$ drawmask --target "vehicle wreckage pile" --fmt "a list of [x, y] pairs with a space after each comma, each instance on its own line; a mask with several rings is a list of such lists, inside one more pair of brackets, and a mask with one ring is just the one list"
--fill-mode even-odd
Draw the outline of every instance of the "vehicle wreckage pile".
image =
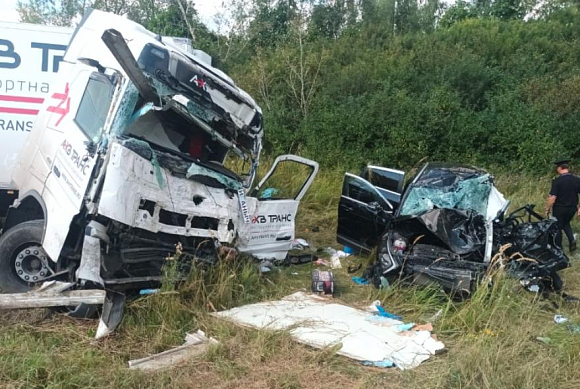
[[[446, 291], [466, 296], [472, 293], [485, 274], [499, 265], [506, 268], [508, 274], [519, 279], [526, 288], [533, 291], [561, 291], [562, 282], [557, 272], [569, 266], [569, 259], [555, 243], [558, 227], [554, 220], [544, 218], [534, 211], [534, 205], [528, 205], [506, 214], [509, 203], [493, 184], [493, 179], [487, 172], [473, 167], [428, 163], [407, 186], [404, 191], [396, 192], [397, 187], [402, 188], [403, 172], [369, 166], [360, 177], [346, 174], [339, 209], [338, 240], [364, 251], [376, 244], [378, 248], [377, 260], [365, 273], [378, 287], [381, 276], [391, 280], [398, 278], [418, 284], [438, 284]], [[381, 223], [383, 228], [371, 230], [369, 234], [353, 235], [353, 230], [343, 225], [356, 218], [363, 219], [366, 215]], [[397, 202], [389, 201], [384, 192], [389, 193]]]
[[[219, 258], [244, 253], [259, 258], [284, 259], [294, 238], [294, 222], [298, 205], [319, 170], [316, 162], [290, 155], [278, 157], [270, 171], [258, 185], [252, 188], [262, 148], [263, 126], [261, 108], [224, 73], [212, 66], [208, 55], [172, 38], [163, 38], [120, 16], [92, 10], [86, 13], [72, 37], [59, 71], [58, 83], [69, 106], [66, 113], [47, 106], [40, 111], [12, 177], [19, 190], [19, 198], [9, 209], [0, 239], [0, 290], [4, 293], [28, 292], [48, 281], [64, 282], [69, 288], [107, 290], [98, 337], [106, 335], [121, 321], [126, 292], [159, 286], [162, 276], [167, 257], [175, 257], [176, 247], [180, 248], [177, 260], [185, 278], [193, 260], [215, 265]], [[286, 184], [277, 175], [289, 165], [304, 172], [302, 181]], [[81, 304], [72, 307], [73, 314], [83, 316], [93, 311]], [[239, 175], [227, 167], [230, 160], [242, 170]]]
[[[20, 293], [0, 300], [0, 308], [68, 306], [74, 316], [87, 316], [103, 305], [97, 337], [106, 336], [121, 322], [126, 293], [160, 286], [167, 257], [173, 256], [185, 278], [193, 261], [210, 264], [244, 252], [258, 259], [279, 263], [286, 258], [295, 238], [295, 217], [299, 203], [317, 174], [318, 163], [292, 155], [278, 157], [269, 173], [252, 189], [262, 147], [263, 127], [260, 107], [225, 74], [211, 66], [203, 52], [181, 49], [170, 39], [162, 38], [121, 17], [91, 10], [82, 20], [69, 45], [61, 71], [61, 84], [74, 101], [69, 115], [60, 117], [47, 109], [40, 113], [13, 177], [21, 195], [9, 211], [0, 240], [0, 287], [3, 293]], [[358, 253], [377, 249], [377, 259], [363, 276], [377, 286], [399, 279], [418, 284], [437, 284], [454, 295], [469, 296], [491, 269], [502, 267], [531, 291], [560, 291], [563, 285], [557, 272], [569, 266], [569, 260], [554, 240], [559, 231], [554, 221], [543, 218], [529, 205], [507, 214], [509, 203], [495, 187], [489, 173], [473, 167], [429, 163], [404, 187], [405, 172], [369, 165], [360, 176], [346, 173], [339, 203], [337, 241]], [[379, 366], [413, 367], [445, 347], [426, 328], [387, 317], [389, 322], [369, 323], [376, 319], [359, 310], [298, 293], [281, 300], [220, 312], [216, 316], [260, 328], [292, 329], [292, 335], [301, 342], [320, 348], [338, 344], [342, 339], [340, 325], [344, 324], [350, 333], [340, 353]], [[291, 164], [307, 170], [303, 180], [291, 183], [277, 175]], [[316, 291], [335, 291], [333, 274], [316, 272]], [[237, 156], [247, 168], [241, 177], [225, 166], [229, 156]], [[324, 322], [320, 329], [293, 326], [307, 318]], [[190, 344], [209, 344], [204, 334]], [[377, 346], [364, 349], [360, 343]], [[319, 313], [328, 310], [326, 319]]]

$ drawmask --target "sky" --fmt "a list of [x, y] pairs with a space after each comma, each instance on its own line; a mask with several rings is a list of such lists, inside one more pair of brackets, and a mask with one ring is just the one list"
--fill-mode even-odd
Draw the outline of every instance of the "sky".
[[3, 7], [2, 5], [3, 10], [0, 14], [0, 21], [9, 21], [14, 22], [19, 21], [19, 16], [17, 10], [16, 11], [17, 0], [3, 0]]
[[[209, 26], [214, 25], [214, 16], [220, 11], [223, 0], [195, 0], [195, 6], [203, 22]], [[19, 22], [19, 15], [16, 9], [18, 0], [0, 0], [2, 4], [2, 12], [0, 12], [0, 21], [4, 21]]]

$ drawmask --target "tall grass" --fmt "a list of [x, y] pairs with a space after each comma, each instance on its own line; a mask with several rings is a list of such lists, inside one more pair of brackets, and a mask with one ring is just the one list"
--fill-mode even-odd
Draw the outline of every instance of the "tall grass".
[[[435, 313], [442, 312], [433, 322], [436, 334], [448, 347], [448, 353], [434, 357], [416, 369], [404, 372], [368, 369], [336, 355], [335, 350], [313, 350], [293, 342], [287, 333], [254, 331], [240, 328], [212, 317], [211, 312], [253, 302], [277, 298], [302, 288], [308, 288], [311, 265], [302, 265], [263, 275], [249, 258], [223, 260], [214, 268], [195, 267], [186, 283], [166, 282], [161, 292], [128, 303], [122, 325], [112, 337], [101, 342], [93, 341], [96, 323], [79, 321], [60, 316], [31, 321], [30, 314], [0, 314], [0, 388], [102, 388], [109, 387], [132, 388], [150, 387], [161, 388], [198, 387], [232, 388], [237, 387], [280, 388], [322, 387], [461, 388], [575, 388], [580, 380], [580, 334], [571, 333], [566, 326], [553, 323], [552, 316], [557, 313], [566, 315], [572, 324], [580, 324], [580, 309], [557, 299], [547, 300], [524, 291], [517, 282], [498, 273], [491, 285], [480, 287], [470, 299], [462, 302], [454, 301], [436, 288], [413, 287], [397, 284], [386, 290], [354, 285], [345, 269], [335, 271], [337, 283], [336, 298], [354, 306], [364, 307], [378, 298], [388, 311], [402, 315], [406, 321], [421, 323], [432, 319]], [[306, 238], [316, 247], [335, 245], [336, 213], [343, 173], [342, 169], [322, 170], [300, 206], [296, 228], [297, 236]], [[149, 375], [126, 370], [126, 361], [182, 344], [184, 333], [200, 328], [221, 342], [205, 356], [175, 370]], [[542, 204], [549, 185], [549, 177], [517, 177], [507, 174], [496, 174], [498, 187], [517, 207], [526, 203]], [[580, 273], [574, 266], [563, 272], [567, 290], [580, 295]], [[349, 257], [342, 264], [368, 262], [371, 258]], [[549, 344], [538, 342], [537, 337], [550, 338]], [[168, 267], [167, 282], [175, 279]]]

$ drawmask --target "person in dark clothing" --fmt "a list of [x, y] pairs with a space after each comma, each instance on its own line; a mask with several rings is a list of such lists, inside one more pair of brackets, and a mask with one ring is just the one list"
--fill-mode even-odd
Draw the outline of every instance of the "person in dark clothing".
[[569, 160], [559, 160], [555, 162], [556, 166], [556, 170], [559, 176], [553, 180], [545, 211], [547, 217], [552, 210], [552, 215], [556, 218], [560, 230], [555, 243], [562, 248], [562, 229], [566, 235], [570, 246], [570, 251], [576, 250], [576, 243], [570, 223], [576, 213], [580, 214], [580, 209], [578, 206], [578, 196], [580, 192], [580, 177], [570, 174], [570, 169]]

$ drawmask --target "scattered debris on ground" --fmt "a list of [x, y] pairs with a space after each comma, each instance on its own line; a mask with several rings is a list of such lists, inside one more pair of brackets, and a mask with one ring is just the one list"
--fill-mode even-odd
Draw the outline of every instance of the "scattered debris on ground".
[[326, 297], [298, 292], [279, 300], [248, 305], [212, 314], [240, 325], [269, 330], [288, 330], [294, 340], [316, 348], [326, 348], [341, 345], [338, 354], [370, 365], [386, 367], [394, 365], [403, 370], [416, 367], [422, 362], [445, 349], [443, 343], [433, 338], [427, 327], [415, 327], [415, 323], [407, 323], [340, 304]]
[[556, 324], [560, 324], [568, 322], [568, 318], [567, 318], [564, 316], [558, 314], [556, 315], [555, 315], [553, 319]]
[[199, 330], [193, 334], [187, 333], [185, 337], [185, 344], [166, 351], [140, 359], [132, 360], [128, 361], [129, 369], [136, 369], [150, 371], [176, 367], [192, 358], [202, 356], [211, 346], [219, 343], [216, 339], [207, 337], [203, 331]]
[[105, 298], [105, 290], [71, 290], [75, 284], [70, 282], [49, 281], [44, 283], [39, 289], [30, 292], [10, 294], [0, 294], [0, 310], [5, 309], [39, 308], [52, 307], [77, 306], [81, 304], [92, 305], [102, 305]]
[[311, 287], [313, 292], [322, 294], [333, 295], [335, 290], [334, 274], [330, 271], [313, 270], [311, 273], [311, 277], [312, 283]]

